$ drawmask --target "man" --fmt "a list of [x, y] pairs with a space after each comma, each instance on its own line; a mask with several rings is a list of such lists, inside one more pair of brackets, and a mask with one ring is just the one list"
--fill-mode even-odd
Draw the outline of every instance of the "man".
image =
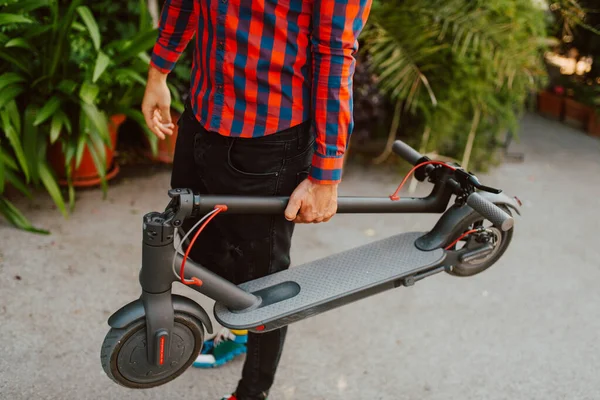
[[[204, 194], [275, 196], [291, 196], [284, 216], [229, 215], [225, 212], [208, 225], [191, 252], [191, 258], [236, 284], [287, 269], [290, 264], [289, 252], [295, 223], [316, 223], [328, 221], [337, 211], [337, 190], [341, 177], [343, 158], [353, 126], [352, 111], [352, 85], [358, 36], [367, 21], [371, 0], [166, 0], [161, 15], [158, 40], [154, 48], [142, 109], [149, 128], [161, 139], [172, 134], [174, 126], [170, 118], [170, 95], [166, 84], [167, 76], [190, 40], [195, 34], [195, 47], [189, 100], [185, 112], [180, 118], [171, 182], [172, 187], [186, 187]], [[248, 335], [244, 350], [231, 344], [245, 341], [245, 332], [235, 332], [210, 343], [209, 349], [216, 349], [216, 344], [229, 343], [232, 348], [247, 352], [241, 379], [234, 394], [223, 398], [233, 400], [264, 400], [272, 385], [282, 351], [287, 328], [271, 332]]]

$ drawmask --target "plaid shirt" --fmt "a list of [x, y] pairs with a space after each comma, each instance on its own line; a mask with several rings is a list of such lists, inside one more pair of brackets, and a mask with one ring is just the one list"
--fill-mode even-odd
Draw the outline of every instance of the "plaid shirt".
[[372, 0], [166, 0], [161, 15], [158, 38], [150, 61], [153, 67], [165, 73], [170, 72], [191, 38], [196, 34], [190, 97], [195, 116], [205, 128], [227, 136], [242, 137], [256, 137], [272, 134], [299, 124], [310, 119], [316, 135], [316, 144], [310, 176], [311, 180], [323, 183], [335, 183], [341, 180], [343, 158], [353, 126], [352, 78], [355, 66], [354, 54], [358, 49], [357, 38], [367, 20]]

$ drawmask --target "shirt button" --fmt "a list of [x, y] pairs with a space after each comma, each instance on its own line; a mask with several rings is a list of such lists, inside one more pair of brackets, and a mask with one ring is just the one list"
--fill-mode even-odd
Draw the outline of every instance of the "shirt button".
[[225, 4], [226, 2], [227, 4], [227, 0], [221, 0], [221, 2]]
[[224, 50], [224, 46], [225, 47], [223, 42], [219, 42], [218, 45], [218, 49], [220, 50]]

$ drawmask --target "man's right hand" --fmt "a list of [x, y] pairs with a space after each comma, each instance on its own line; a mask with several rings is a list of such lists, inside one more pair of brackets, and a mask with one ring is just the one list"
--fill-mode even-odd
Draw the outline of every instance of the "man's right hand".
[[172, 123], [170, 111], [171, 97], [169, 89], [167, 85], [167, 75], [153, 68], [150, 66], [146, 88], [141, 108], [148, 128], [160, 139], [165, 139], [165, 135], [173, 135], [174, 124]]

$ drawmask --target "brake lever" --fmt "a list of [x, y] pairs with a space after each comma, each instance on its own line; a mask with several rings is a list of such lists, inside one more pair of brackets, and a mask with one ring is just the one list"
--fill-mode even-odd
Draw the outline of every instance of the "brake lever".
[[477, 177], [475, 175], [469, 174], [469, 182], [475, 187], [480, 190], [496, 194], [501, 194], [502, 190], [487, 186], [481, 184]]
[[482, 191], [489, 192], [489, 193], [498, 194], [502, 192], [502, 190], [487, 186], [483, 185], [474, 174], [468, 172], [461, 168], [457, 168], [455, 171], [455, 175], [458, 182], [464, 187], [463, 185], [469, 185]]

